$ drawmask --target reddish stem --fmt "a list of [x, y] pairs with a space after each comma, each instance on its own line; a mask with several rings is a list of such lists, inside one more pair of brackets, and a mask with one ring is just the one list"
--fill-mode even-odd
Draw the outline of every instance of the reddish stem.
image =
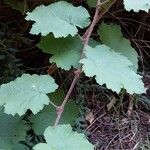
[[[114, 0], [114, 1], [110, 7], [109, 5], [109, 8], [105, 11], [99, 14], [100, 10], [99, 6], [100, 7], [99, 3], [100, 5], [100, 0], [97, 0], [96, 10], [94, 16], [93, 20], [91, 24], [88, 29], [87, 29], [85, 33], [82, 37], [82, 38], [84, 42], [83, 49], [82, 48], [81, 60], [84, 56], [84, 53], [85, 49], [89, 42], [89, 40], [95, 26], [99, 21], [102, 17], [114, 3], [117, 0]], [[72, 92], [74, 87], [78, 80], [82, 71], [82, 66], [83, 65], [79, 64], [78, 69], [74, 72], [75, 74], [74, 78], [68, 91], [61, 105], [61, 107], [60, 105], [57, 109], [57, 115], [54, 125], [54, 127], [57, 126], [61, 118], [65, 105], [67, 102]]]

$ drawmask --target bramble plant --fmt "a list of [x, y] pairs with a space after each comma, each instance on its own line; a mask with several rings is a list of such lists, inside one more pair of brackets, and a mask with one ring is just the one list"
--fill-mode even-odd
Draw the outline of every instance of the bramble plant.
[[[103, 22], [99, 22], [103, 16], [117, 0], [108, 0], [101, 2], [101, 0], [87, 0], [87, 4], [91, 7], [95, 7], [95, 13], [92, 21], [90, 21], [90, 14], [84, 7], [80, 6], [76, 7], [65, 1], [61, 1], [53, 3], [47, 6], [41, 5], [35, 8], [32, 12], [27, 12], [25, 20], [34, 22], [31, 29], [30, 34], [41, 34], [41, 40], [37, 46], [45, 52], [54, 55], [50, 58], [50, 62], [55, 64], [60, 68], [67, 71], [71, 69], [72, 67], [75, 68], [74, 74], [74, 78], [66, 95], [64, 93], [55, 82], [54, 78], [49, 75], [24, 74], [13, 81], [6, 84], [2, 84], [0, 88], [0, 106], [1, 104], [0, 120], [4, 120], [0, 124], [0, 149], [8, 150], [19, 149], [19, 150], [26, 148], [18, 142], [25, 139], [26, 131], [30, 128], [21, 118], [29, 109], [33, 112], [29, 119], [33, 123], [31, 126], [35, 132], [40, 135], [44, 133], [46, 143], [39, 143], [32, 148], [36, 150], [93, 150], [94, 146], [88, 141], [82, 133], [73, 132], [71, 127], [69, 124], [74, 116], [77, 114], [78, 110], [72, 102], [67, 102], [73, 89], [81, 74], [84, 73], [88, 77], [95, 77], [96, 82], [101, 85], [105, 84], [107, 88], [117, 93], [124, 89], [130, 94], [141, 94], [146, 92], [145, 88], [140, 75], [137, 74], [138, 64], [138, 55], [134, 48], [131, 45], [130, 41], [123, 36], [120, 26], [112, 23], [108, 24]], [[133, 11], [137, 12], [141, 10], [148, 12], [150, 8], [150, 0], [138, 0], [138, 4], [135, 0], [124, 0], [124, 6], [127, 11], [133, 10]], [[96, 41], [91, 38], [91, 36], [96, 24], [100, 24], [96, 33], [99, 37], [100, 41]], [[84, 35], [79, 35], [78, 28], [84, 29], [86, 28]], [[70, 108], [71, 106], [72, 112], [70, 113], [65, 110]], [[66, 116], [67, 120], [62, 118]], [[58, 104], [62, 101], [61, 105]], [[64, 116], [61, 115], [64, 112]], [[61, 120], [61, 126], [59, 124]]]

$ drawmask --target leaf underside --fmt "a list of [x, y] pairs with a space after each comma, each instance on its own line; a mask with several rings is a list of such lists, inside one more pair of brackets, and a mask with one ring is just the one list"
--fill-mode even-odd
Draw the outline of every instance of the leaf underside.
[[35, 114], [41, 110], [43, 109], [44, 105], [48, 105], [49, 103], [49, 98], [46, 94], [53, 92], [57, 89], [58, 86], [57, 85], [54, 81], [54, 79], [48, 75], [35, 75], [23, 74], [22, 76], [17, 78], [17, 79], [6, 84], [1, 85], [0, 90], [0, 104], [1, 106], [4, 105], [5, 111], [5, 113], [14, 115], [16, 114], [23, 115], [29, 109]]
[[86, 58], [84, 58], [79, 62], [83, 64], [83, 70], [87, 76], [91, 77], [96, 76], [96, 81], [101, 85], [106, 84], [107, 88], [108, 88], [118, 93], [119, 93], [122, 88], [126, 89], [128, 93], [132, 94], [136, 93], [138, 94], [145, 93], [145, 90], [144, 85], [141, 79], [141, 76], [138, 75], [130, 68], [133, 64], [125, 57], [117, 53], [116, 52], [105, 45], [97, 45], [95, 48], [87, 47], [86, 48], [85, 54]]
[[81, 6], [77, 7], [75, 7], [71, 4], [67, 2], [63, 1], [59, 1], [51, 4], [47, 6], [42, 5], [35, 8], [32, 12], [28, 12], [26, 18], [26, 20], [31, 20], [36, 22], [32, 25], [32, 28], [30, 32], [30, 33], [34, 34], [38, 34], [41, 33], [41, 35], [45, 36], [50, 33], [52, 32], [53, 34], [56, 38], [61, 37], [67, 37], [68, 35], [72, 35], [72, 36], [76, 35], [78, 31], [77, 27], [82, 28], [83, 28], [87, 27], [90, 23], [89, 16], [90, 18], [90, 16], [87, 10]]
[[102, 42], [103, 43], [112, 49], [116, 52], [121, 54], [128, 58], [133, 64], [134, 65], [130, 67], [135, 71], [136, 72], [137, 72], [138, 66], [138, 55], [134, 48], [133, 49], [129, 40], [123, 37], [123, 35], [121, 31], [121, 27], [118, 25], [116, 25], [112, 24], [108, 25], [104, 23], [102, 23], [99, 27], [98, 33], [100, 37], [100, 39]]
[[134, 10], [132, 11], [139, 12], [141, 10], [146, 11], [148, 14], [148, 12], [150, 9], [150, 0], [137, 0], [139, 1], [135, 0], [124, 0], [124, 6], [127, 11]]
[[75, 132], [73, 132], [71, 126], [69, 125], [59, 125], [55, 127], [50, 126], [45, 130], [44, 134], [45, 140], [46, 138], [46, 143], [40, 143], [34, 146], [33, 149], [36, 150], [94, 150], [94, 146], [90, 143], [88, 141], [85, 137], [84, 134], [79, 133]]

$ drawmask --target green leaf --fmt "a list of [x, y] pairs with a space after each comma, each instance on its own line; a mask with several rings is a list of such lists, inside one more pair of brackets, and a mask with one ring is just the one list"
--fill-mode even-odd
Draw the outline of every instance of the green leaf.
[[90, 143], [88, 141], [85, 137], [84, 134], [79, 133], [75, 132], [73, 132], [71, 126], [69, 125], [59, 125], [55, 127], [53, 127], [49, 126], [45, 131], [44, 134], [45, 140], [46, 138], [46, 143], [40, 143], [34, 146], [33, 149], [36, 150], [94, 150], [94, 146]]
[[[25, 124], [25, 122], [19, 118], [20, 117], [16, 115], [14, 116], [8, 115], [4, 113], [1, 110], [0, 115], [0, 149], [11, 150], [16, 150], [16, 148], [21, 146], [21, 147], [24, 145], [20, 145], [18, 141], [25, 140], [26, 132], [28, 128]], [[15, 149], [13, 148], [16, 147]]]
[[[112, 6], [112, 3], [116, 0], [108, 0], [110, 1], [105, 0], [101, 0], [101, 2], [104, 4], [100, 6], [101, 8], [100, 7], [101, 11], [105, 12], [103, 11], [107, 10], [110, 6], [111, 4]], [[96, 7], [97, 1], [98, 0], [86, 0], [86, 3], [91, 7]]]
[[1, 146], [0, 150], [28, 150], [28, 149], [25, 145], [19, 144], [12, 144], [14, 145], [10, 144], [9, 144], [5, 142], [0, 138], [0, 148]]
[[0, 150], [27, 150], [25, 146], [21, 144], [9, 145], [11, 144], [6, 143], [5, 144], [1, 138], [0, 139], [0, 145], [1, 149]]
[[134, 10], [132, 11], [139, 12], [141, 10], [146, 11], [148, 14], [148, 12], [150, 8], [150, 0], [137, 0], [139, 1], [135, 0], [124, 0], [124, 6], [127, 11]]
[[118, 25], [116, 25], [112, 24], [108, 25], [104, 23], [102, 23], [99, 27], [98, 33], [100, 37], [100, 40], [105, 44], [116, 52], [117, 52], [123, 55], [129, 59], [133, 64], [132, 69], [136, 72], [138, 68], [138, 55], [134, 48], [133, 49], [129, 40], [123, 37], [121, 30], [121, 27]]
[[[16, 144], [14, 145], [13, 145], [12, 149], [9, 150], [28, 150], [28, 148], [24, 145], [20, 144]], [[8, 149], [7, 148], [7, 150], [8, 150]]]
[[53, 92], [57, 89], [58, 86], [57, 85], [54, 81], [54, 79], [48, 75], [44, 75], [38, 76], [40, 75], [35, 75], [23, 74], [22, 76], [17, 78], [17, 79], [6, 84], [1, 85], [0, 90], [0, 104], [1, 106], [4, 105], [5, 111], [5, 113], [14, 115], [16, 114], [23, 115], [29, 109], [35, 114], [41, 110], [44, 106], [44, 104], [47, 105], [49, 104], [49, 99], [47, 95], [46, 94]]
[[[50, 59], [51, 64], [53, 62], [57, 64], [57, 66], [62, 68], [63, 69], [67, 70], [71, 69], [72, 65], [75, 69], [76, 67], [77, 69], [78, 65], [81, 55], [82, 48], [83, 46], [81, 41], [78, 36], [73, 37], [69, 36], [65, 38], [55, 38], [55, 37], [51, 35], [46, 35], [48, 36], [41, 37], [41, 41], [40, 42], [37, 46], [45, 52], [48, 53], [53, 54], [53, 55]], [[97, 42], [92, 39], [90, 39], [90, 43], [89, 45], [93, 47], [94, 46], [98, 44], [98, 42]]]
[[38, 34], [40, 33], [44, 36], [52, 32], [56, 38], [61, 37], [65, 37], [69, 35], [69, 34], [73, 36], [77, 34], [78, 30], [77, 27], [83, 28], [87, 27], [90, 23], [89, 16], [90, 18], [90, 16], [87, 10], [84, 8], [80, 6], [79, 7], [75, 7], [71, 4], [67, 2], [63, 1], [59, 1], [47, 6], [42, 5], [34, 9], [31, 13], [29, 11], [27, 14], [26, 20], [31, 20], [35, 21], [30, 32], [30, 33], [34, 34]]
[[50, 58], [50, 62], [54, 62], [58, 65], [57, 66], [62, 68], [63, 69], [67, 70], [71, 69], [71, 65], [72, 66], [76, 68], [78, 67], [78, 64], [80, 59], [82, 47], [82, 44], [79, 38], [75, 36], [76, 37], [70, 37], [70, 36], [66, 38], [55, 38], [51, 35], [47, 35], [49, 36], [42, 37], [40, 43], [39, 42], [38, 47], [44, 51], [44, 52], [49, 53], [54, 55]]
[[[53, 125], [56, 118], [56, 110], [53, 106], [49, 105], [50, 106], [46, 106], [42, 111], [35, 115], [32, 115], [30, 118], [31, 124], [32, 122], [32, 127], [37, 135], [39, 135], [43, 134], [44, 130], [50, 125]], [[79, 110], [73, 101], [74, 100], [69, 100], [65, 107], [62, 117], [60, 121], [61, 124], [72, 123], [73, 123], [79, 112]], [[49, 94], [50, 99], [57, 105], [59, 106], [61, 102], [62, 102], [65, 95], [63, 90], [59, 89], [60, 90], [56, 90], [56, 92]]]
[[96, 76], [96, 81], [101, 85], [106, 84], [107, 88], [108, 88], [119, 93], [122, 88], [124, 88], [126, 89], [128, 93], [132, 94], [135, 93], [140, 94], [145, 92], [144, 84], [143, 83], [141, 79], [141, 76], [138, 75], [130, 68], [133, 64], [125, 57], [116, 52], [105, 45], [99, 45], [94, 48], [92, 48], [88, 46], [86, 48], [85, 54], [86, 58], [84, 58], [79, 62], [83, 64], [83, 70], [87, 76], [91, 77]]
[[91, 47], [95, 47], [95, 46], [99, 45], [99, 42], [94, 40], [95, 39], [90, 38], [89, 43], [90, 48]]
[[91, 7], [96, 7], [96, 0], [86, 0], [86, 3]]

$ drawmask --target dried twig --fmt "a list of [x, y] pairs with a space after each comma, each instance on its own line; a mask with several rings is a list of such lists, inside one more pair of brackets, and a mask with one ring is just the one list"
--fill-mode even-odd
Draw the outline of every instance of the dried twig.
[[114, 96], [109, 103], [107, 105], [107, 110], [110, 111], [113, 106], [114, 108], [114, 106], [117, 101], [117, 100]]

